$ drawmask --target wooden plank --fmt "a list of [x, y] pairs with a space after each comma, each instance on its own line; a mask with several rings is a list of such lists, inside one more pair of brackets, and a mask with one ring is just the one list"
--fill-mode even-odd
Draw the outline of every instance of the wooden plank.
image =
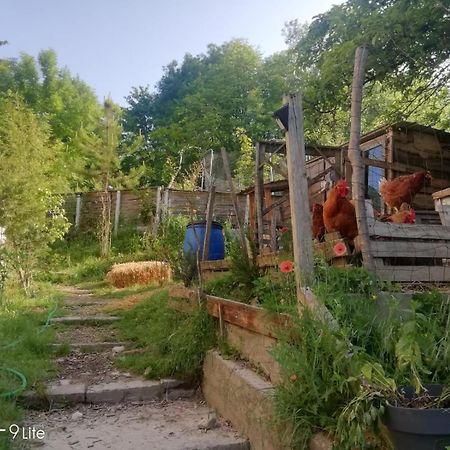
[[202, 261], [200, 262], [200, 266], [201, 270], [227, 270], [230, 268], [230, 264], [228, 260], [215, 260], [213, 261]]
[[243, 303], [208, 295], [205, 295], [207, 309], [209, 314], [219, 319], [219, 304], [221, 309], [222, 320], [260, 334], [271, 337], [276, 338], [280, 328], [287, 328], [292, 326], [292, 318], [286, 314], [271, 314], [259, 307], [248, 305]]
[[[301, 96], [297, 94], [292, 94], [287, 97], [289, 108], [289, 124], [286, 138], [290, 202], [294, 256], [296, 276], [297, 290], [299, 301], [305, 301], [306, 297], [301, 295], [302, 289], [302, 280], [307, 280], [313, 275], [313, 261], [311, 221], [305, 155], [305, 148], [303, 128], [303, 114], [301, 102]], [[305, 305], [306, 306], [312, 307], [315, 305]]]
[[376, 236], [392, 238], [413, 239], [423, 239], [446, 240], [450, 240], [450, 226], [430, 225], [406, 224], [398, 224], [386, 223], [378, 221], [372, 221], [369, 224], [369, 232], [371, 236]]
[[215, 185], [211, 183], [210, 188], [207, 205], [206, 214], [206, 227], [203, 244], [202, 254], [201, 260], [208, 260], [209, 248], [211, 229], [212, 222], [214, 209], [215, 191]]
[[277, 267], [280, 261], [280, 257], [279, 252], [269, 252], [271, 253], [262, 254], [257, 256], [257, 263], [258, 267], [263, 268], [273, 267]]
[[117, 237], [119, 226], [120, 215], [121, 207], [121, 191], [117, 189], [116, 194], [115, 211], [114, 220], [113, 235]]
[[154, 221], [153, 225], [153, 229], [152, 231], [153, 235], [156, 235], [157, 233], [160, 221], [161, 211], [161, 194], [162, 187], [160, 186], [159, 185], [156, 191], [156, 208]]
[[255, 148], [256, 152], [255, 159], [256, 172], [255, 177], [255, 194], [256, 216], [257, 230], [258, 242], [258, 246], [259, 252], [263, 247], [263, 237], [264, 231], [263, 218], [264, 198], [263, 200], [264, 182], [264, 172], [263, 170], [265, 154], [265, 145], [261, 144], [258, 142]]
[[388, 241], [372, 240], [372, 250], [374, 257], [407, 257], [430, 258], [450, 258], [450, 241], [446, 242], [426, 241], [424, 242], [412, 240], [398, 241]]
[[386, 265], [382, 267], [376, 267], [376, 274], [385, 280], [399, 282], [450, 282], [450, 267], [440, 266], [388, 266]]
[[240, 210], [235, 190], [230, 167], [228, 156], [226, 149], [222, 146], [221, 152], [224, 168], [225, 173], [227, 178], [230, 190], [231, 197], [236, 215], [236, 219], [238, 227], [242, 250], [246, 256], [248, 261], [250, 261], [250, 255], [248, 254], [247, 241], [246, 243], [245, 231], [241, 222]]
[[76, 196], [76, 202], [75, 221], [75, 228], [77, 231], [80, 227], [81, 207], [81, 198], [82, 194], [81, 193], [77, 193]]

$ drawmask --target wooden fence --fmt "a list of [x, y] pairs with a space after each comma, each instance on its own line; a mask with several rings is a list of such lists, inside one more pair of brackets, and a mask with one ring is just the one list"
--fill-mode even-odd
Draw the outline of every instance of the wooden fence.
[[[208, 196], [208, 192], [202, 191], [188, 191], [160, 188], [146, 188], [148, 189], [114, 191], [110, 191], [111, 201], [111, 214], [115, 233], [124, 226], [135, 227], [140, 230], [152, 229], [169, 214], [174, 215], [181, 215], [203, 219], [205, 215]], [[66, 195], [64, 205], [67, 217], [77, 231], [91, 231], [96, 229], [101, 213], [103, 192], [86, 192]], [[216, 192], [213, 219], [221, 221], [230, 220], [234, 223], [236, 216], [230, 193]], [[245, 217], [247, 203], [244, 195], [238, 195], [240, 219]]]

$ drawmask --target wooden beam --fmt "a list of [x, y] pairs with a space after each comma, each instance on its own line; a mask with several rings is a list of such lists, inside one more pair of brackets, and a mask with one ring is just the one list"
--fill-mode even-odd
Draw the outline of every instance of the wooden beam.
[[208, 260], [209, 248], [212, 222], [214, 209], [215, 191], [215, 185], [211, 183], [210, 185], [210, 189], [207, 203], [206, 216], [206, 227], [203, 244], [202, 255], [202, 260]]
[[275, 339], [281, 330], [292, 326], [292, 318], [286, 314], [271, 314], [266, 312], [262, 308], [222, 298], [209, 295], [205, 295], [206, 305], [209, 314], [219, 319], [219, 308], [220, 308], [223, 321], [239, 326], [246, 329]]
[[235, 212], [241, 244], [242, 249], [248, 260], [250, 261], [250, 256], [248, 252], [247, 243], [245, 235], [245, 231], [241, 221], [240, 211], [236, 193], [234, 187], [228, 156], [226, 149], [222, 146], [221, 152], [224, 168], [225, 173], [227, 178], [230, 190], [230, 193]]
[[440, 266], [392, 266], [384, 265], [376, 268], [376, 274], [385, 280], [397, 282], [415, 282], [419, 281], [424, 282], [430, 282], [434, 283], [439, 282], [450, 282], [450, 267]]
[[155, 200], [156, 206], [155, 211], [155, 215], [152, 232], [153, 235], [156, 235], [158, 230], [159, 225], [161, 216], [161, 197], [162, 191], [161, 193], [162, 187], [158, 186], [156, 190], [156, 202]]
[[371, 236], [391, 238], [416, 239], [420, 239], [429, 240], [427, 239], [450, 241], [450, 226], [407, 224], [400, 224], [386, 223], [375, 220], [369, 223], [369, 232]]
[[284, 98], [289, 103], [289, 115], [288, 130], [286, 134], [286, 139], [291, 217], [296, 281], [297, 299], [306, 307], [314, 309], [318, 306], [304, 292], [303, 283], [309, 284], [313, 274], [312, 228], [309, 201], [303, 127], [303, 114], [300, 94], [292, 94]]
[[264, 233], [263, 218], [264, 198], [263, 200], [264, 182], [264, 173], [263, 169], [265, 156], [265, 145], [258, 142], [255, 148], [256, 153], [255, 158], [256, 173], [255, 176], [255, 194], [256, 216], [257, 229], [258, 243], [258, 248], [260, 252], [263, 247], [263, 235]]
[[120, 215], [121, 203], [121, 192], [119, 189], [116, 193], [115, 211], [114, 220], [113, 235], [117, 237], [118, 232]]
[[393, 241], [389, 241], [373, 240], [371, 246], [374, 258], [410, 257], [421, 258], [433, 258], [442, 259], [440, 258], [450, 259], [450, 241], [445, 242], [439, 241], [427, 241], [423, 242], [415, 240]]
[[75, 218], [75, 222], [74, 226], [77, 231], [80, 227], [81, 207], [81, 198], [82, 194], [81, 193], [77, 193], [76, 196], [76, 203]]

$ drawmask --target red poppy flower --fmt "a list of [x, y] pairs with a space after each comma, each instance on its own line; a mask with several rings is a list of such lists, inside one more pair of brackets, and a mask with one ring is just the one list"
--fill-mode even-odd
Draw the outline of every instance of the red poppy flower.
[[293, 264], [291, 261], [287, 260], [286, 261], [282, 261], [279, 265], [279, 268], [281, 272], [285, 273], [289, 273], [293, 271]]
[[289, 230], [289, 228], [284, 226], [285, 227], [283, 227], [279, 230], [281, 234], [284, 234], [288, 232]]
[[342, 242], [338, 242], [338, 243], [334, 245], [333, 250], [336, 256], [340, 257], [346, 255], [347, 251], [347, 249], [346, 245]]

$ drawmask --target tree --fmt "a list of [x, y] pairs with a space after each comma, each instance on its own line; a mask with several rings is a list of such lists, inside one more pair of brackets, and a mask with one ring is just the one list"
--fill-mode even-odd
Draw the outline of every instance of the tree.
[[3, 175], [0, 179], [0, 225], [6, 229], [7, 264], [15, 270], [25, 291], [29, 294], [33, 276], [41, 257], [47, 252], [49, 244], [62, 237], [68, 227], [62, 206], [63, 198], [57, 194], [65, 190], [65, 179], [61, 170], [62, 145], [51, 138], [50, 128], [47, 122], [32, 111], [17, 94], [0, 96], [0, 171]]
[[[348, 119], [353, 52], [358, 45], [369, 44], [369, 55], [365, 83], [367, 90], [376, 85], [392, 93], [402, 93], [402, 102], [396, 104], [400, 111], [404, 110], [403, 119], [409, 119], [407, 105], [420, 103], [426, 107], [426, 103], [436, 95], [443, 95], [450, 76], [449, 56], [450, 52], [447, 42], [450, 38], [450, 17], [439, 0], [377, 0], [369, 2], [365, 0], [350, 0], [340, 5], [334, 6], [327, 12], [318, 16], [308, 27], [307, 32], [297, 30], [300, 36], [295, 37], [295, 26], [290, 29], [291, 52], [295, 56], [297, 69], [303, 79], [307, 111], [305, 116], [310, 118], [307, 127], [319, 129], [348, 128]], [[368, 95], [365, 103], [370, 109], [370, 101], [375, 105], [378, 99]], [[421, 98], [427, 101], [418, 102]]]
[[[125, 111], [126, 122], [125, 129], [135, 134], [139, 132], [146, 136], [146, 159], [153, 168], [153, 172], [149, 179], [152, 183], [167, 184], [171, 179], [174, 173], [171, 168], [177, 167], [181, 154], [183, 154], [183, 166], [180, 174], [184, 173], [207, 152], [211, 149], [218, 149], [224, 145], [227, 149], [233, 162], [239, 158], [241, 143], [235, 130], [242, 128], [251, 139], [273, 136], [277, 129], [270, 114], [273, 110], [265, 109], [265, 94], [271, 101], [273, 97], [269, 92], [271, 82], [266, 78], [260, 76], [264, 61], [258, 52], [244, 41], [234, 40], [221, 46], [209, 45], [206, 55], [194, 56], [187, 54], [181, 64], [173, 62], [167, 67], [153, 94], [144, 88], [134, 88], [128, 98], [130, 106]], [[263, 83], [266, 90], [264, 96], [261, 87]]]
[[84, 181], [79, 175], [84, 162], [79, 156], [78, 147], [80, 134], [82, 129], [91, 132], [96, 128], [100, 114], [100, 108], [96, 97], [91, 88], [77, 77], [73, 77], [67, 69], [60, 69], [57, 64], [57, 56], [53, 50], [46, 50], [39, 53], [37, 62], [32, 56], [23, 54], [17, 59], [0, 60], [0, 93], [5, 93], [9, 91], [19, 93], [25, 101], [36, 113], [45, 115], [50, 125], [51, 135], [55, 141], [63, 142], [64, 157], [72, 188], [77, 189], [85, 187]]
[[[82, 149], [88, 164], [85, 171], [86, 178], [90, 180], [90, 187], [101, 190], [101, 199], [102, 205], [98, 228], [101, 251], [101, 257], [108, 257], [110, 252], [112, 227], [111, 220], [111, 189], [131, 188], [136, 186], [142, 173], [142, 167], [136, 167], [130, 170], [128, 174], [124, 174], [120, 169], [119, 148], [122, 135], [122, 128], [120, 124], [121, 109], [109, 98], [104, 101], [103, 113], [96, 131], [88, 134], [84, 133], [82, 139]], [[141, 140], [137, 140], [127, 147], [122, 146], [122, 153], [133, 153], [137, 147], [141, 145]]]

